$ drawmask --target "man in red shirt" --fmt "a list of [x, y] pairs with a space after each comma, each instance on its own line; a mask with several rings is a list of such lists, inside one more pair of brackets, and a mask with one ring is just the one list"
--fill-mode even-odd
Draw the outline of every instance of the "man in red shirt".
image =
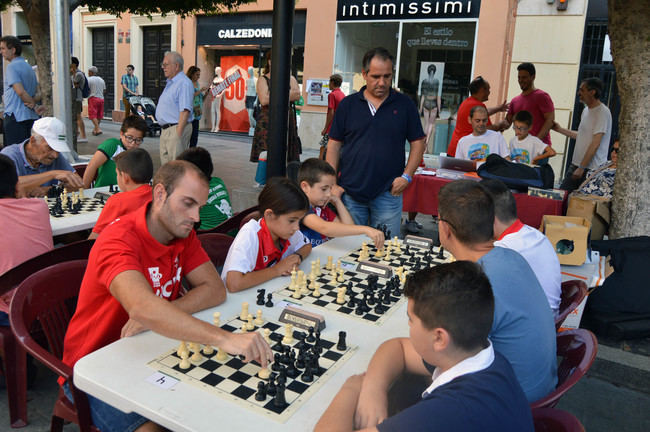
[[96, 239], [103, 230], [112, 222], [119, 217], [131, 213], [150, 201], [152, 196], [152, 189], [149, 184], [153, 175], [153, 163], [150, 155], [145, 149], [135, 148], [119, 154], [113, 158], [116, 165], [117, 181], [120, 192], [110, 197], [107, 201], [88, 239]]
[[549, 132], [553, 126], [554, 120], [554, 105], [549, 94], [539, 89], [535, 89], [534, 82], [536, 73], [535, 66], [531, 63], [522, 63], [517, 67], [518, 73], [518, 82], [522, 91], [521, 94], [511, 100], [506, 117], [500, 124], [502, 130], [508, 129], [512, 124], [514, 116], [517, 112], [525, 110], [530, 112], [533, 116], [533, 124], [529, 132], [531, 135], [535, 136], [551, 147], [552, 145]]
[[[193, 229], [194, 223], [199, 222], [199, 208], [205, 204], [208, 196], [208, 179], [197, 167], [187, 161], [172, 161], [160, 168], [153, 180], [153, 199], [151, 203], [130, 214], [116, 220], [103, 231], [92, 248], [79, 296], [76, 312], [71, 320], [65, 337], [63, 362], [72, 367], [82, 357], [122, 337], [127, 337], [148, 329], [171, 338], [216, 346], [234, 355], [244, 355], [245, 361], [258, 360], [265, 368], [272, 353], [260, 333], [233, 334], [211, 324], [192, 317], [193, 313], [225, 302], [226, 292], [220, 277], [201, 245]], [[157, 425], [134, 413], [126, 414], [93, 397], [89, 397], [93, 422], [102, 431], [155, 430]], [[192, 289], [181, 297], [181, 281], [184, 276]], [[67, 382], [63, 389], [71, 399]]]
[[[507, 105], [504, 101], [501, 105], [491, 108], [487, 108], [484, 102], [488, 100], [490, 93], [490, 84], [480, 76], [472, 81], [469, 85], [470, 96], [462, 102], [458, 109], [456, 116], [456, 125], [450, 142], [447, 151], [447, 155], [455, 157], [456, 150], [458, 142], [462, 137], [472, 134], [473, 130], [469, 120], [470, 112], [473, 107], [479, 105], [486, 107], [489, 116], [498, 112], [506, 111]], [[499, 126], [492, 125], [488, 118], [488, 129], [497, 131], [501, 130]]]
[[324, 159], [325, 157], [326, 145], [329, 138], [329, 133], [336, 109], [341, 101], [345, 96], [345, 95], [340, 88], [342, 83], [342, 76], [338, 74], [334, 74], [330, 76], [329, 87], [331, 91], [328, 95], [328, 108], [326, 122], [321, 134], [323, 137], [321, 141], [321, 145], [319, 159]]

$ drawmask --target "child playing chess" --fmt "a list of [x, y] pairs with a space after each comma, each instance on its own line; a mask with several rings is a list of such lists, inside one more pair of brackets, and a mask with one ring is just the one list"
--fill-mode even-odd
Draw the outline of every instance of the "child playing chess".
[[148, 152], [143, 149], [135, 148], [118, 154], [114, 159], [116, 165], [117, 183], [121, 192], [108, 198], [88, 239], [96, 239], [104, 228], [116, 219], [141, 207], [152, 199], [152, 189], [149, 184], [153, 175], [153, 162]]
[[[351, 376], [345, 383], [316, 426], [315, 431], [349, 431], [353, 430], [376, 431], [404, 431], [427, 430], [458, 431], [533, 431], [531, 411], [527, 400], [508, 361], [492, 347], [488, 337], [494, 315], [494, 299], [489, 280], [478, 264], [467, 261], [458, 261], [425, 269], [412, 274], [403, 291], [408, 300], [407, 307], [410, 337], [391, 339], [380, 346], [371, 360], [366, 375]], [[392, 384], [404, 371], [431, 377], [429, 388], [414, 389], [420, 397], [418, 402], [388, 418], [387, 393]]]
[[259, 221], [252, 219], [241, 228], [230, 248], [221, 275], [229, 292], [237, 292], [260, 284], [278, 276], [287, 275], [305, 259], [311, 251], [311, 245], [299, 229], [299, 222], [307, 211], [309, 204], [307, 197], [294, 183], [285, 178], [272, 178], [258, 196], [259, 208], [262, 217]]
[[514, 117], [514, 124], [513, 128], [516, 136], [511, 139], [509, 143], [509, 156], [505, 158], [516, 162], [530, 164], [539, 164], [540, 162], [556, 155], [556, 152], [548, 145], [535, 136], [528, 134], [533, 122], [533, 115], [529, 112], [524, 110], [516, 113]]
[[[382, 232], [369, 226], [355, 225], [352, 217], [341, 200], [339, 195], [333, 194], [333, 187], [336, 181], [336, 174], [333, 168], [326, 161], [315, 158], [309, 158], [302, 163], [299, 170], [298, 181], [301, 188], [309, 200], [309, 210], [301, 222], [301, 230], [304, 236], [310, 240], [313, 247], [318, 246], [333, 237], [337, 237], [364, 234], [371, 238], [378, 250], [382, 248], [385, 240]], [[333, 204], [336, 209], [336, 213], [328, 207], [328, 203]]]

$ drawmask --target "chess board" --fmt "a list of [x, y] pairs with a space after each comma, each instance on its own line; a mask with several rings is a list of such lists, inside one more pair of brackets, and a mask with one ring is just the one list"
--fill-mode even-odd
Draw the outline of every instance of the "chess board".
[[[314, 306], [325, 311], [339, 313], [369, 323], [381, 325], [405, 300], [400, 291], [392, 288], [389, 296], [380, 294], [386, 286], [389, 280], [378, 276], [372, 301], [366, 301], [369, 297], [364, 298], [364, 293], [368, 285], [368, 275], [356, 271], [361, 250], [360, 248], [340, 258], [344, 271], [343, 276], [344, 282], [334, 281], [330, 271], [323, 267], [320, 275], [315, 279], [319, 284], [320, 297], [314, 297], [312, 290], [298, 298], [293, 297], [294, 292], [288, 285], [274, 292], [273, 295], [304, 306]], [[406, 270], [411, 271], [416, 267], [416, 263], [419, 258], [422, 268], [429, 265], [424, 256], [429, 252], [432, 266], [448, 261], [451, 255], [444, 251], [444, 259], [437, 258], [438, 248], [434, 247], [433, 255], [428, 249], [410, 247], [408, 256], [403, 245], [401, 254], [391, 253], [389, 257], [375, 257], [376, 247], [368, 245], [370, 257], [367, 261], [390, 266], [394, 271], [401, 266]], [[347, 291], [344, 304], [337, 303], [338, 288], [345, 285], [349, 287]], [[364, 300], [370, 309], [364, 311], [357, 307], [360, 300]], [[383, 310], [376, 308], [378, 302], [382, 302]]]
[[[255, 399], [258, 383], [262, 380], [256, 375], [260, 368], [259, 362], [246, 363], [239, 358], [230, 356], [223, 363], [216, 360], [217, 351], [210, 355], [202, 354], [203, 359], [198, 362], [192, 362], [188, 369], [179, 368], [180, 359], [175, 348], [148, 363], [148, 366], [188, 384], [196, 386], [225, 399], [279, 422], [284, 422], [293, 415], [306, 400], [313, 395], [340, 366], [351, 357], [356, 348], [348, 346], [345, 351], [337, 351], [335, 342], [321, 337], [319, 345], [322, 349], [319, 360], [319, 369], [314, 374], [312, 383], [301, 380], [301, 375], [295, 378], [287, 377], [285, 393], [286, 405], [276, 407], [273, 396], [267, 396], [263, 402]], [[282, 345], [284, 334], [284, 324], [265, 320], [261, 327], [255, 326], [255, 330], [270, 329], [271, 347], [274, 353], [281, 353], [288, 346], [296, 355], [301, 342], [308, 333], [294, 329], [294, 340], [290, 345]], [[243, 321], [237, 317], [220, 326], [225, 330], [240, 334]], [[270, 366], [271, 372], [277, 374]]]
[[98, 199], [92, 198], [81, 198], [81, 207], [76, 213], [71, 211], [66, 207], [63, 208], [63, 213], [59, 214], [53, 212], [56, 202], [56, 198], [47, 198], [48, 207], [51, 217], [58, 218], [63, 218], [85, 213], [89, 213], [103, 210], [104, 205], [105, 204]]

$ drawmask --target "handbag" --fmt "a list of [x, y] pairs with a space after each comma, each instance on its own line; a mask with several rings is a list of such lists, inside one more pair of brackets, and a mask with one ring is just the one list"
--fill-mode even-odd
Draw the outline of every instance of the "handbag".
[[261, 115], [261, 106], [259, 102], [259, 98], [257, 97], [256, 97], [253, 110], [253, 118], [258, 122]]

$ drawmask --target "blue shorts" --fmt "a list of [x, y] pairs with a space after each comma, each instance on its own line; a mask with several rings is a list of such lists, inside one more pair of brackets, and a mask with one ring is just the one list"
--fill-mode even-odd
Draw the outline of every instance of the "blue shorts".
[[[90, 395], [87, 395], [90, 407], [93, 424], [103, 432], [133, 432], [149, 420], [135, 413], [125, 413], [98, 399]], [[70, 402], [74, 402], [68, 383], [66, 382], [63, 386], [64, 393]]]

